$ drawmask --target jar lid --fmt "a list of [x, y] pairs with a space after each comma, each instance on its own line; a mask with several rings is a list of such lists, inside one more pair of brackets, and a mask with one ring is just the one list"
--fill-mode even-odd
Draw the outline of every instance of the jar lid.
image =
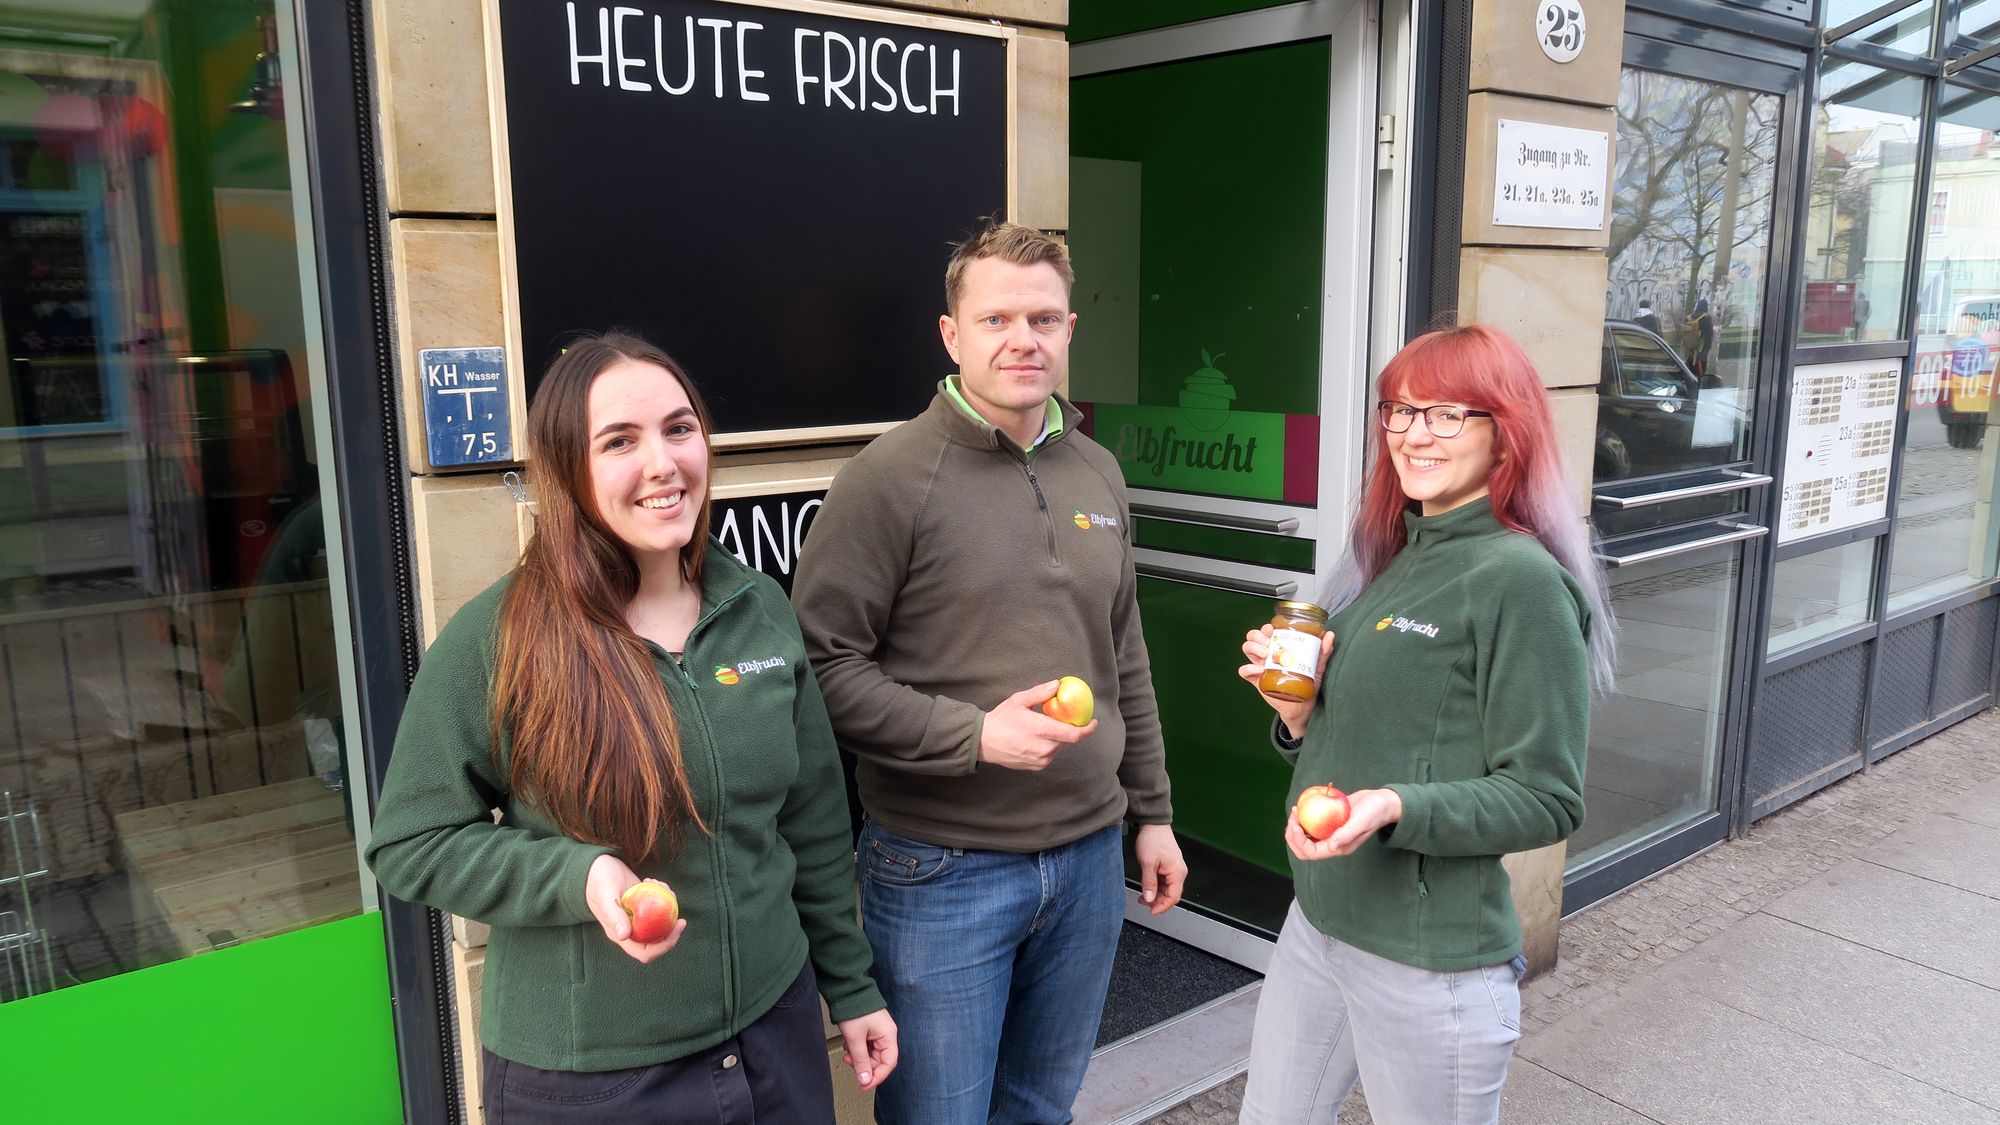
[[1327, 616], [1326, 610], [1313, 603], [1302, 601], [1279, 601], [1276, 608], [1281, 612], [1290, 611], [1306, 617], [1318, 620], [1325, 620]]

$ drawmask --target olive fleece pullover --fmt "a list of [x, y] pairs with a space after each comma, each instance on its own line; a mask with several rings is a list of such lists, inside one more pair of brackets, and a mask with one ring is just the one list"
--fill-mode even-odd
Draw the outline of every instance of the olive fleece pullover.
[[[1082, 415], [1061, 398], [1065, 427], [1028, 454], [995, 427], [965, 415], [941, 390], [923, 414], [882, 436], [842, 469], [814, 522], [795, 578], [793, 596], [840, 744], [858, 758], [857, 780], [864, 809], [893, 833], [939, 845], [1026, 853], [1059, 846], [1126, 819], [1141, 825], [1172, 821], [1163, 745], [1137, 604], [1126, 490], [1112, 455], [1077, 431]], [[1064, 675], [1079, 675], [1093, 688], [1098, 729], [1082, 742], [1062, 748], [1043, 772], [1012, 770], [978, 761], [984, 714], [1011, 694]]]
[[1404, 516], [1408, 543], [1358, 597], [1328, 623], [1336, 644], [1314, 713], [1295, 754], [1291, 799], [1309, 784], [1331, 783], [1346, 791], [1385, 787], [1400, 794], [1403, 817], [1346, 857], [1292, 863], [1299, 906], [1321, 932], [1384, 958], [1439, 972], [1503, 963], [1520, 952], [1521, 930], [1500, 856], [1552, 844], [1569, 836], [1583, 821], [1582, 783], [1590, 703], [1586, 642], [1590, 610], [1575, 579], [1532, 537], [1501, 526], [1484, 497], [1435, 517]]
[[[834, 1020], [848, 1019], [885, 1007], [868, 973], [872, 957], [858, 924], [852, 839], [838, 755], [798, 629], [782, 590], [711, 541], [703, 567], [701, 617], [687, 637], [682, 663], [650, 646], [679, 725], [684, 769], [699, 813], [712, 835], [690, 831], [678, 855], [632, 867], [674, 887], [689, 925], [672, 951], [643, 966], [607, 939], [584, 901], [585, 874], [597, 856], [613, 850], [561, 835], [534, 805], [516, 797], [493, 762], [490, 706], [498, 612], [508, 578], [490, 587], [454, 615], [424, 657], [399, 728], [367, 857], [382, 886], [399, 896], [491, 924], [483, 990], [481, 1038], [497, 1055], [546, 1070], [603, 1071], [649, 1065], [690, 1055], [733, 1036], [774, 1007], [809, 956]], [[502, 733], [501, 754], [511, 758], [511, 741]]]

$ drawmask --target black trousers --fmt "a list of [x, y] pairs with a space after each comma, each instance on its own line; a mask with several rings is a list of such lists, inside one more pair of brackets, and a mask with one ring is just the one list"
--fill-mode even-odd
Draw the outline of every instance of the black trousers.
[[507, 1060], [485, 1049], [483, 1055], [485, 1117], [489, 1125], [830, 1125], [835, 1119], [830, 1076], [813, 972], [809, 962], [773, 1008], [738, 1035], [693, 1055], [649, 1066], [602, 1072], [550, 1071]]

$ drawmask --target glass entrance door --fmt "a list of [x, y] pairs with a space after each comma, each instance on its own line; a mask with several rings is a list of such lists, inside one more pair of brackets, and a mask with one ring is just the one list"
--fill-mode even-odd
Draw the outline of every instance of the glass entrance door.
[[1618, 690], [1595, 704], [1586, 777], [1586, 823], [1570, 843], [1566, 908], [1574, 909], [1724, 834], [1724, 770], [1740, 740], [1734, 670], [1746, 666], [1741, 625], [1767, 529], [1749, 514], [1761, 510], [1768, 454], [1757, 406], [1767, 364], [1764, 334], [1772, 306], [1773, 214], [1786, 103], [1780, 95], [1699, 77], [1704, 67], [1676, 73], [1627, 67], [1621, 79], [1612, 231], [1594, 465], [1594, 516], [1621, 632]]
[[1106, 27], [1124, 33], [1091, 40], [1092, 12], [1079, 9], [1071, 91], [1071, 244], [1077, 273], [1071, 395], [1088, 416], [1087, 429], [1118, 459], [1132, 498], [1142, 609], [1174, 786], [1175, 824], [1192, 872], [1185, 900], [1193, 911], [1275, 936], [1290, 892], [1279, 824], [1290, 772], [1269, 743], [1270, 712], [1233, 674], [1244, 630], [1269, 619], [1277, 598], [1315, 598], [1346, 521], [1340, 503], [1359, 464], [1365, 370], [1368, 248], [1350, 235], [1365, 224], [1373, 177], [1373, 4], [1353, 0], [1322, 6], [1305, 20], [1255, 11], [1207, 21], [1200, 36], [1182, 27]]

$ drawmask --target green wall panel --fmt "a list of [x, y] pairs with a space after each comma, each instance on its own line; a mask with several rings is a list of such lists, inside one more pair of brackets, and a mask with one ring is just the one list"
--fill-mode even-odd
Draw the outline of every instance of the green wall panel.
[[1081, 42], [1276, 6], [1290, 0], [1149, 0], [1145, 3], [1135, 3], [1130, 0], [1071, 0], [1069, 34], [1072, 42]]
[[0, 1120], [38, 1125], [92, 1125], [115, 1121], [150, 1125], [284, 1122], [288, 1125], [371, 1125], [402, 1120], [383, 932], [379, 914], [368, 914], [0, 1005], [0, 1063], [8, 1077], [0, 1097]]
[[1270, 743], [1271, 709], [1236, 675], [1245, 631], [1270, 620], [1275, 602], [1265, 599], [1141, 577], [1139, 598], [1166, 744], [1168, 769], [1174, 792], [1174, 831], [1288, 877], [1290, 868], [1281, 833], [1291, 770]]
[[[1081, 195], [1070, 231], [1077, 258], [1078, 352], [1072, 375], [1076, 399], [1174, 407], [1194, 381], [1219, 375], [1235, 387], [1231, 409], [1239, 412], [1310, 415], [1318, 412], [1328, 96], [1332, 55], [1326, 42], [1307, 42], [1079, 79], [1071, 87], [1072, 188]], [[1137, 304], [1130, 341], [1108, 342], [1099, 303], [1113, 299]], [[1101, 229], [1136, 213], [1136, 242]]]

